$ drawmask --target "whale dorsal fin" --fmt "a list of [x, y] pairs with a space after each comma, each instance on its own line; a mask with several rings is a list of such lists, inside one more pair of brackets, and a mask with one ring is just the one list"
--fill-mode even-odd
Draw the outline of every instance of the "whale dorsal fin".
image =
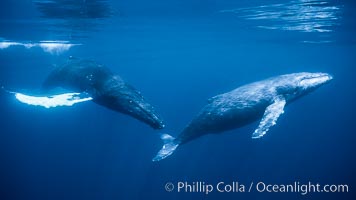
[[267, 107], [262, 118], [258, 127], [254, 132], [252, 135], [252, 138], [259, 138], [265, 135], [269, 129], [271, 127], [276, 124], [276, 122], [279, 116], [284, 113], [284, 107], [286, 103], [286, 100], [282, 97], [277, 97], [272, 104]]

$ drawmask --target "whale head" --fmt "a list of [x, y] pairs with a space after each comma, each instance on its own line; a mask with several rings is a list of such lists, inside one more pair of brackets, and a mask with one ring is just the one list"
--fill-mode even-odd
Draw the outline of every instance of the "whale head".
[[292, 74], [284, 75], [284, 78], [280, 80], [280, 83], [284, 85], [280, 88], [284, 96], [291, 100], [299, 97], [309, 93], [313, 91], [323, 85], [330, 82], [333, 78], [330, 74], [326, 73], [316, 73], [303, 72], [299, 73], [296, 73]]
[[313, 90], [331, 81], [333, 78], [330, 74], [324, 73], [300, 73], [302, 74], [298, 74], [298, 86], [300, 90], [308, 91]]

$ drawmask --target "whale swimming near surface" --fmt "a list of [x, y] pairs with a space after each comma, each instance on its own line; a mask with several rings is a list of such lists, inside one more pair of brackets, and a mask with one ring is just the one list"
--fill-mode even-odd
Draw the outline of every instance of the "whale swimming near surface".
[[162, 148], [153, 159], [153, 161], [159, 161], [169, 156], [180, 146], [190, 141], [207, 134], [217, 133], [241, 127], [257, 120], [261, 119], [259, 125], [252, 135], [252, 138], [260, 138], [265, 135], [272, 126], [275, 125], [278, 118], [284, 111], [284, 107], [291, 102], [311, 92], [332, 80], [332, 76], [326, 73], [309, 73], [304, 72], [282, 75], [241, 86], [229, 92], [215, 96], [209, 99], [208, 103], [192, 121], [185, 128], [179, 135], [175, 138], [167, 134], [162, 134], [161, 138], [164, 144]]
[[[30, 101], [34, 98], [47, 102], [46, 107], [53, 107], [52, 102], [60, 100], [62, 105], [72, 104], [88, 100], [91, 100], [96, 103], [115, 111], [129, 115], [149, 125], [155, 129], [161, 129], [165, 126], [163, 121], [156, 112], [153, 106], [146, 101], [139, 91], [138, 91], [124, 81], [118, 76], [112, 73], [108, 68], [93, 61], [75, 58], [71, 58], [63, 65], [55, 68], [49, 75], [43, 84], [43, 91], [49, 91], [55, 88], [60, 87], [75, 93], [64, 94], [47, 97], [33, 97], [20, 94], [16, 94], [17, 99], [22, 100], [22, 102]], [[82, 99], [78, 96], [83, 96], [84, 93], [86, 97]]]

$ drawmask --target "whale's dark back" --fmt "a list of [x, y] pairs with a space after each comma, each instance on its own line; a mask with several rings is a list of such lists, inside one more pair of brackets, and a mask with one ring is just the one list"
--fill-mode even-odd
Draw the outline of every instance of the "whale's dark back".
[[[64, 65], [59, 67], [55, 68], [47, 78], [43, 84], [43, 89], [48, 90], [57, 87], [62, 87], [71, 90], [79, 92], [87, 92], [92, 95], [97, 95], [97, 92], [102, 90], [105, 85], [106, 81], [114, 77], [113, 73], [106, 67], [99, 64], [93, 61], [88, 60], [74, 59], [69, 59]], [[121, 78], [115, 75], [117, 82], [123, 82]]]

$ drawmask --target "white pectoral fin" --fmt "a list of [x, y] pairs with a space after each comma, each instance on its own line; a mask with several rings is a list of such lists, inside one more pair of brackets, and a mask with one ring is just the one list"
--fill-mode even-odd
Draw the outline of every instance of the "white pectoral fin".
[[92, 100], [92, 97], [88, 96], [84, 93], [66, 93], [47, 96], [33, 96], [20, 93], [11, 92], [15, 94], [15, 96], [18, 101], [29, 105], [37, 106], [41, 106], [47, 108], [55, 107], [60, 106], [71, 106], [75, 104], [83, 102]]
[[276, 122], [279, 116], [284, 113], [284, 107], [286, 103], [286, 101], [284, 98], [280, 97], [278, 98], [276, 98], [273, 104], [269, 105], [266, 109], [258, 127], [254, 132], [252, 136], [252, 138], [259, 138], [265, 135], [269, 129], [271, 127], [276, 124]]

